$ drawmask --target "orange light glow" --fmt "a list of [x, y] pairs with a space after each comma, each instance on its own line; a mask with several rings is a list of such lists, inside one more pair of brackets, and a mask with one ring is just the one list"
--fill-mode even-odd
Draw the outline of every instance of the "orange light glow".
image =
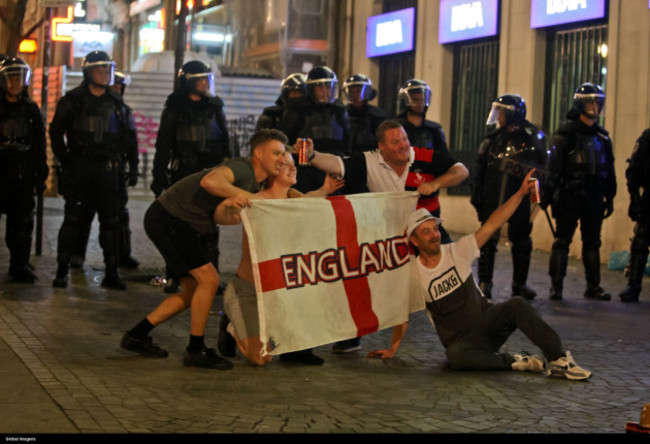
[[51, 27], [51, 37], [52, 41], [59, 41], [72, 42], [72, 36], [57, 35], [57, 27], [59, 23], [71, 23], [73, 19], [73, 7], [71, 6], [67, 8], [67, 17], [56, 17], [52, 18]]
[[20, 42], [18, 51], [21, 53], [35, 53], [37, 50], [37, 44], [36, 40], [32, 39], [25, 39]]

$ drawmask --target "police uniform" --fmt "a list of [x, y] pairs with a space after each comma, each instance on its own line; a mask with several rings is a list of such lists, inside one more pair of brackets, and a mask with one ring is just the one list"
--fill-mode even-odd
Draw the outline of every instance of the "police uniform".
[[[480, 222], [485, 223], [490, 215], [494, 211], [520, 189], [521, 182], [531, 168], [536, 168], [538, 177], [546, 166], [547, 156], [546, 135], [529, 122], [524, 120], [511, 130], [507, 127], [502, 127], [488, 133], [481, 145], [477, 155], [471, 201], [476, 209]], [[536, 293], [526, 286], [532, 248], [532, 241], [530, 236], [532, 229], [530, 199], [526, 196], [508, 222], [508, 238], [512, 244], [511, 250], [513, 265], [513, 275], [512, 284], [513, 294], [531, 299]], [[489, 298], [499, 235], [499, 231], [483, 245], [478, 262], [479, 286]]]
[[623, 302], [638, 302], [643, 277], [646, 267], [650, 244], [650, 129], [646, 129], [638, 139], [630, 159], [628, 168], [626, 170], [627, 187], [630, 195], [630, 203], [628, 213], [629, 217], [635, 222], [634, 233], [630, 249], [628, 285], [619, 296]]
[[356, 107], [350, 104], [346, 106], [349, 118], [350, 130], [350, 154], [367, 151], [374, 150], [378, 145], [376, 137], [376, 131], [379, 126], [386, 118], [386, 114], [384, 110], [368, 103], [364, 103], [361, 107]]
[[68, 92], [59, 102], [49, 130], [53, 151], [61, 165], [63, 174], [60, 178], [60, 188], [65, 199], [65, 217], [58, 236], [57, 261], [60, 266], [53, 286], [67, 287], [67, 268], [83, 233], [83, 228], [91, 223], [96, 212], [99, 220], [99, 241], [103, 250], [106, 270], [105, 286], [123, 289], [124, 285], [117, 276], [119, 249], [120, 165], [126, 143], [124, 136], [129, 125], [127, 110], [120, 95], [108, 89], [100, 96], [93, 95], [89, 90], [88, 84], [84, 81], [80, 86]]
[[579, 221], [582, 237], [582, 253], [587, 283], [587, 291], [585, 297], [608, 300], [609, 296], [600, 287], [600, 262], [601, 228], [603, 219], [609, 215], [613, 209], [613, 200], [616, 193], [616, 183], [612, 143], [606, 130], [597, 124], [588, 126], [579, 119], [570, 121], [559, 128], [553, 136], [549, 170], [551, 174], [544, 196], [548, 196], [556, 223], [556, 231], [550, 259], [549, 272], [552, 282], [551, 299], [561, 299], [562, 282], [566, 272], [569, 247]]
[[154, 157], [152, 190], [157, 195], [170, 186], [187, 175], [218, 165], [229, 156], [228, 145], [229, 140], [226, 121], [223, 109], [223, 103], [219, 97], [201, 97], [199, 101], [192, 100], [187, 94], [171, 93], [167, 99], [160, 120], [160, 126], [156, 143], [156, 152]]
[[40, 194], [44, 190], [48, 172], [46, 153], [45, 129], [42, 116], [38, 107], [25, 93], [15, 102], [8, 101], [3, 91], [0, 97], [0, 212], [7, 215], [5, 240], [10, 253], [10, 262], [9, 273], [14, 281], [32, 283], [37, 278], [30, 269], [29, 262], [34, 223], [35, 191]]

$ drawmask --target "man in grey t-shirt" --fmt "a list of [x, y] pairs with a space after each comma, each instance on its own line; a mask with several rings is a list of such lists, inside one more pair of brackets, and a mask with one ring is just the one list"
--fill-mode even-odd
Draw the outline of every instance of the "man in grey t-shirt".
[[124, 334], [120, 347], [147, 357], [166, 357], [168, 353], [153, 343], [149, 333], [156, 326], [188, 308], [191, 310], [190, 340], [184, 355], [184, 365], [188, 366], [218, 369], [231, 369], [233, 364], [219, 356], [214, 349], [205, 346], [204, 333], [212, 303], [220, 281], [219, 274], [201, 246], [201, 235], [212, 228], [215, 223], [215, 211], [219, 204], [227, 200], [229, 206], [240, 208], [246, 206], [267, 178], [278, 174], [284, 162], [286, 136], [277, 130], [265, 129], [255, 133], [251, 139], [251, 158], [229, 160], [217, 167], [193, 174], [184, 178], [165, 191], [148, 209], [144, 222], [146, 232], [163, 257], [170, 277], [180, 279], [180, 293], [169, 296], [145, 318]]

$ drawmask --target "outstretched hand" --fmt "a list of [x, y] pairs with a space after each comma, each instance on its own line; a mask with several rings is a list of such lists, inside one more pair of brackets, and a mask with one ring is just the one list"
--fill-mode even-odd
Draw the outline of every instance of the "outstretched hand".
[[532, 168], [528, 173], [524, 179], [519, 190], [519, 194], [520, 193], [524, 196], [529, 194], [531, 189], [535, 186], [530, 180], [536, 170], [535, 168]]

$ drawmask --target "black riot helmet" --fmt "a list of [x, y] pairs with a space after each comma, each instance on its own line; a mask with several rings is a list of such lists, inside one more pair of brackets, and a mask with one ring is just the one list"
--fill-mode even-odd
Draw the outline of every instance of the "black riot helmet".
[[411, 79], [404, 83], [398, 92], [397, 115], [400, 115], [410, 110], [412, 112], [424, 115], [430, 105], [431, 91], [426, 82], [416, 79]]
[[343, 89], [346, 100], [350, 103], [357, 103], [371, 100], [375, 98], [378, 92], [374, 88], [371, 79], [367, 76], [363, 74], [355, 74], [346, 79], [343, 85]]
[[[12, 88], [20, 86], [20, 93], [16, 94], [16, 96], [26, 93], [27, 88], [30, 84], [31, 76], [31, 70], [28, 64], [19, 58], [13, 57], [8, 57], [0, 65], [0, 90], [9, 93], [10, 91], [10, 80]], [[19, 86], [14, 84], [15, 80], [19, 82]]]
[[[210, 66], [203, 62], [198, 60], [194, 60], [185, 63], [178, 72], [179, 84], [181, 92], [188, 94], [195, 94], [203, 96], [215, 96], [214, 75]], [[203, 79], [207, 79], [207, 86], [197, 88], [197, 81]]]
[[[598, 85], [589, 82], [583, 84], [575, 90], [574, 97], [574, 106], [579, 113], [591, 118], [597, 118], [601, 113], [605, 103], [606, 96], [602, 88]], [[593, 101], [597, 104], [598, 110], [596, 115], [587, 114], [590, 112], [585, 108], [585, 104]]]
[[291, 97], [288, 96], [293, 95], [292, 92], [298, 92], [301, 96], [305, 96], [307, 94], [307, 90], [306, 86], [307, 76], [302, 73], [295, 73], [288, 76], [282, 81], [281, 88], [281, 100], [285, 102]]
[[121, 72], [116, 71], [114, 75], [114, 86], [116, 90], [119, 94], [123, 96], [125, 92], [127, 86], [129, 86], [131, 81], [130, 76], [127, 75]]
[[338, 96], [338, 80], [336, 74], [329, 67], [323, 66], [321, 67], [316, 67], [309, 71], [306, 83], [308, 96], [312, 102], [319, 104], [325, 104], [333, 102]]
[[505, 116], [504, 126], [519, 125], [526, 119], [526, 105], [524, 99], [520, 96], [516, 94], [505, 94], [500, 96], [492, 103], [492, 107], [486, 123], [488, 125], [497, 124], [497, 126], [502, 126], [498, 121], [498, 117], [499, 111], [503, 111]]
[[[113, 85], [115, 68], [115, 63], [106, 52], [97, 50], [95, 50], [87, 54], [82, 61], [81, 66], [85, 82], [95, 84], [93, 85], [107, 87]], [[108, 77], [98, 81], [93, 79], [92, 72], [97, 68], [104, 68], [104, 67], [108, 68]]]

